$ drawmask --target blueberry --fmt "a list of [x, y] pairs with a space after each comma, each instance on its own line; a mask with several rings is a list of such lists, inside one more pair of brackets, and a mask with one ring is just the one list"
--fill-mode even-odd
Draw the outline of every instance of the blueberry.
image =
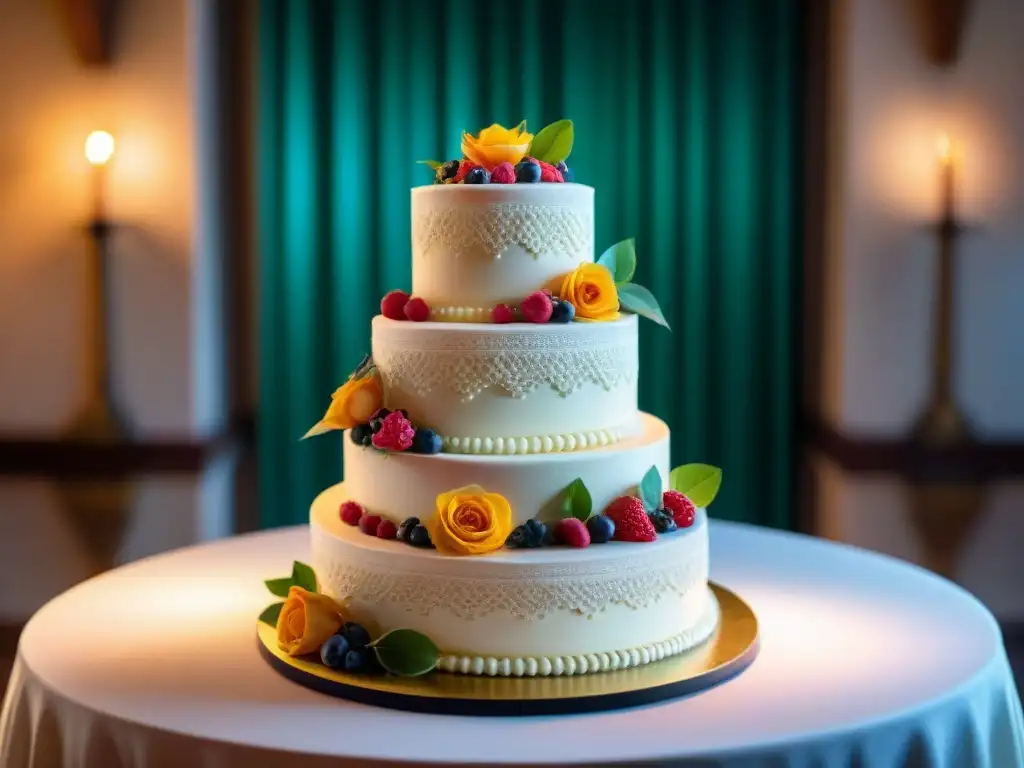
[[382, 427], [382, 419], [378, 418], [374, 418], [370, 420], [368, 425], [372, 434], [370, 435], [378, 433]]
[[349, 641], [342, 635], [334, 634], [321, 646], [320, 653], [321, 660], [324, 665], [332, 669], [341, 669], [344, 665], [346, 656], [350, 649]]
[[407, 542], [409, 541], [409, 535], [413, 529], [420, 524], [420, 519], [416, 517], [409, 517], [400, 524], [397, 533], [397, 537], [400, 541]]
[[460, 164], [460, 160], [452, 160], [444, 163], [441, 166], [438, 170], [438, 178], [442, 181], [454, 178], [457, 174]]
[[469, 171], [464, 179], [464, 184], [486, 184], [490, 183], [491, 179], [490, 173], [485, 168], [476, 167]]
[[549, 321], [553, 323], [567, 323], [572, 321], [575, 315], [575, 308], [570, 302], [560, 299], [554, 301], [552, 314]]
[[674, 520], [672, 514], [662, 508], [653, 512], [648, 515], [657, 533], [662, 534], [671, 532], [677, 530], [677, 525]]
[[344, 667], [346, 671], [356, 673], [363, 673], [372, 670], [371, 662], [374, 654], [372, 650], [364, 647], [349, 650], [344, 658]]
[[572, 182], [574, 179], [574, 172], [563, 162], [557, 163], [556, 168], [561, 172], [564, 182]]
[[536, 163], [524, 160], [515, 166], [516, 180], [519, 183], [538, 183], [541, 179], [541, 167]]
[[367, 630], [360, 624], [353, 622], [346, 622], [341, 629], [341, 636], [345, 638], [348, 644], [351, 649], [361, 649], [368, 645], [371, 639]]
[[379, 420], [381, 421], [387, 417], [392, 412], [388, 409], [382, 407], [373, 413], [370, 418], [371, 421], [375, 420]]
[[362, 446], [367, 447], [372, 446], [372, 439], [374, 433], [368, 428], [366, 433], [361, 443]]
[[350, 438], [353, 443], [357, 445], [365, 445], [364, 441], [369, 437], [373, 437], [368, 424], [360, 424], [351, 428], [350, 433]]
[[512, 530], [506, 539], [505, 545], [510, 548], [524, 548], [528, 546], [527, 541], [527, 535], [526, 530], [522, 525]]
[[433, 430], [426, 428], [417, 429], [413, 439], [412, 450], [417, 453], [428, 454], [435, 454], [440, 452], [442, 448], [442, 438]]
[[596, 515], [589, 518], [586, 524], [591, 537], [591, 544], [599, 544], [608, 542], [614, 534], [615, 528], [614, 520], [604, 515]]
[[408, 543], [414, 546], [424, 548], [431, 548], [433, 545], [427, 530], [423, 525], [417, 525], [408, 533]]

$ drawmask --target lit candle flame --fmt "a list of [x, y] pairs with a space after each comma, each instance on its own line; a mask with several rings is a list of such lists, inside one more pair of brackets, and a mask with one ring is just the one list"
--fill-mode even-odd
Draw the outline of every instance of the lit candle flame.
[[948, 134], [943, 133], [938, 136], [936, 143], [937, 152], [940, 163], [944, 165], [949, 165], [952, 161], [952, 156], [951, 143]]
[[95, 166], [101, 166], [106, 164], [110, 160], [114, 153], [115, 149], [115, 141], [112, 135], [105, 131], [93, 131], [87, 138], [85, 144], [85, 154], [89, 163]]

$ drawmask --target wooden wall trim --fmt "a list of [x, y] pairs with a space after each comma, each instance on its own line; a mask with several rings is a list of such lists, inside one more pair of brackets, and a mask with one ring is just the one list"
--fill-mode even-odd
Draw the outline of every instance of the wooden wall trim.
[[230, 448], [251, 446], [254, 440], [254, 423], [250, 417], [236, 420], [232, 427], [213, 437], [196, 440], [172, 438], [106, 444], [78, 442], [57, 438], [12, 434], [0, 434], [0, 477], [38, 477], [62, 480], [98, 479], [143, 474], [195, 474], [203, 471], [209, 463]]
[[1024, 441], [984, 442], [946, 448], [928, 448], [905, 438], [860, 437], [844, 434], [832, 426], [819, 421], [808, 424], [806, 445], [812, 451], [827, 458], [847, 473], [879, 473], [892, 474], [911, 479], [939, 479], [954, 482], [983, 482], [1014, 477], [1024, 478]]

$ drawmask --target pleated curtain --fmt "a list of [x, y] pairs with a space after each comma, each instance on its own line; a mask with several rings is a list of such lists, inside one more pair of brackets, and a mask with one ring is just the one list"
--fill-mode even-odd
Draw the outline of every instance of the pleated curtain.
[[370, 322], [386, 290], [410, 287], [410, 187], [430, 181], [419, 159], [458, 157], [461, 131], [526, 120], [533, 130], [564, 116], [574, 120], [576, 140], [570, 161], [578, 181], [596, 187], [596, 250], [627, 237], [636, 237], [639, 264], [636, 279], [658, 295], [673, 332], [641, 321], [640, 406], [670, 423], [673, 464], [700, 460], [724, 467], [724, 486], [711, 511], [718, 517], [784, 527], [792, 522], [799, 276], [802, 7], [798, 0], [523, 0], [491, 3], [478, 0], [263, 0], [259, 14], [258, 118], [260, 373], [259, 445], [261, 518], [266, 526], [304, 522], [315, 493], [342, 478], [340, 434], [298, 443], [299, 436], [323, 413], [331, 393], [369, 348]]

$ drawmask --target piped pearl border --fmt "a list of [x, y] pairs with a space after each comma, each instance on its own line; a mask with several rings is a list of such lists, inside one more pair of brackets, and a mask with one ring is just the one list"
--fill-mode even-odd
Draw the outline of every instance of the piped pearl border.
[[474, 656], [450, 654], [442, 656], [437, 668], [444, 672], [494, 677], [527, 677], [570, 676], [631, 668], [668, 658], [691, 649], [709, 639], [717, 627], [719, 619], [719, 608], [714, 596], [709, 590], [709, 608], [697, 623], [689, 629], [665, 641], [622, 650], [595, 654], [530, 657], [510, 657]]
[[501, 455], [536, 454], [570, 452], [611, 445], [622, 439], [625, 431], [621, 428], [612, 428], [573, 433], [526, 437], [442, 437], [442, 450], [447, 453], [481, 455]]
[[431, 308], [430, 319], [436, 322], [491, 323], [491, 319], [492, 307], [445, 306]]

